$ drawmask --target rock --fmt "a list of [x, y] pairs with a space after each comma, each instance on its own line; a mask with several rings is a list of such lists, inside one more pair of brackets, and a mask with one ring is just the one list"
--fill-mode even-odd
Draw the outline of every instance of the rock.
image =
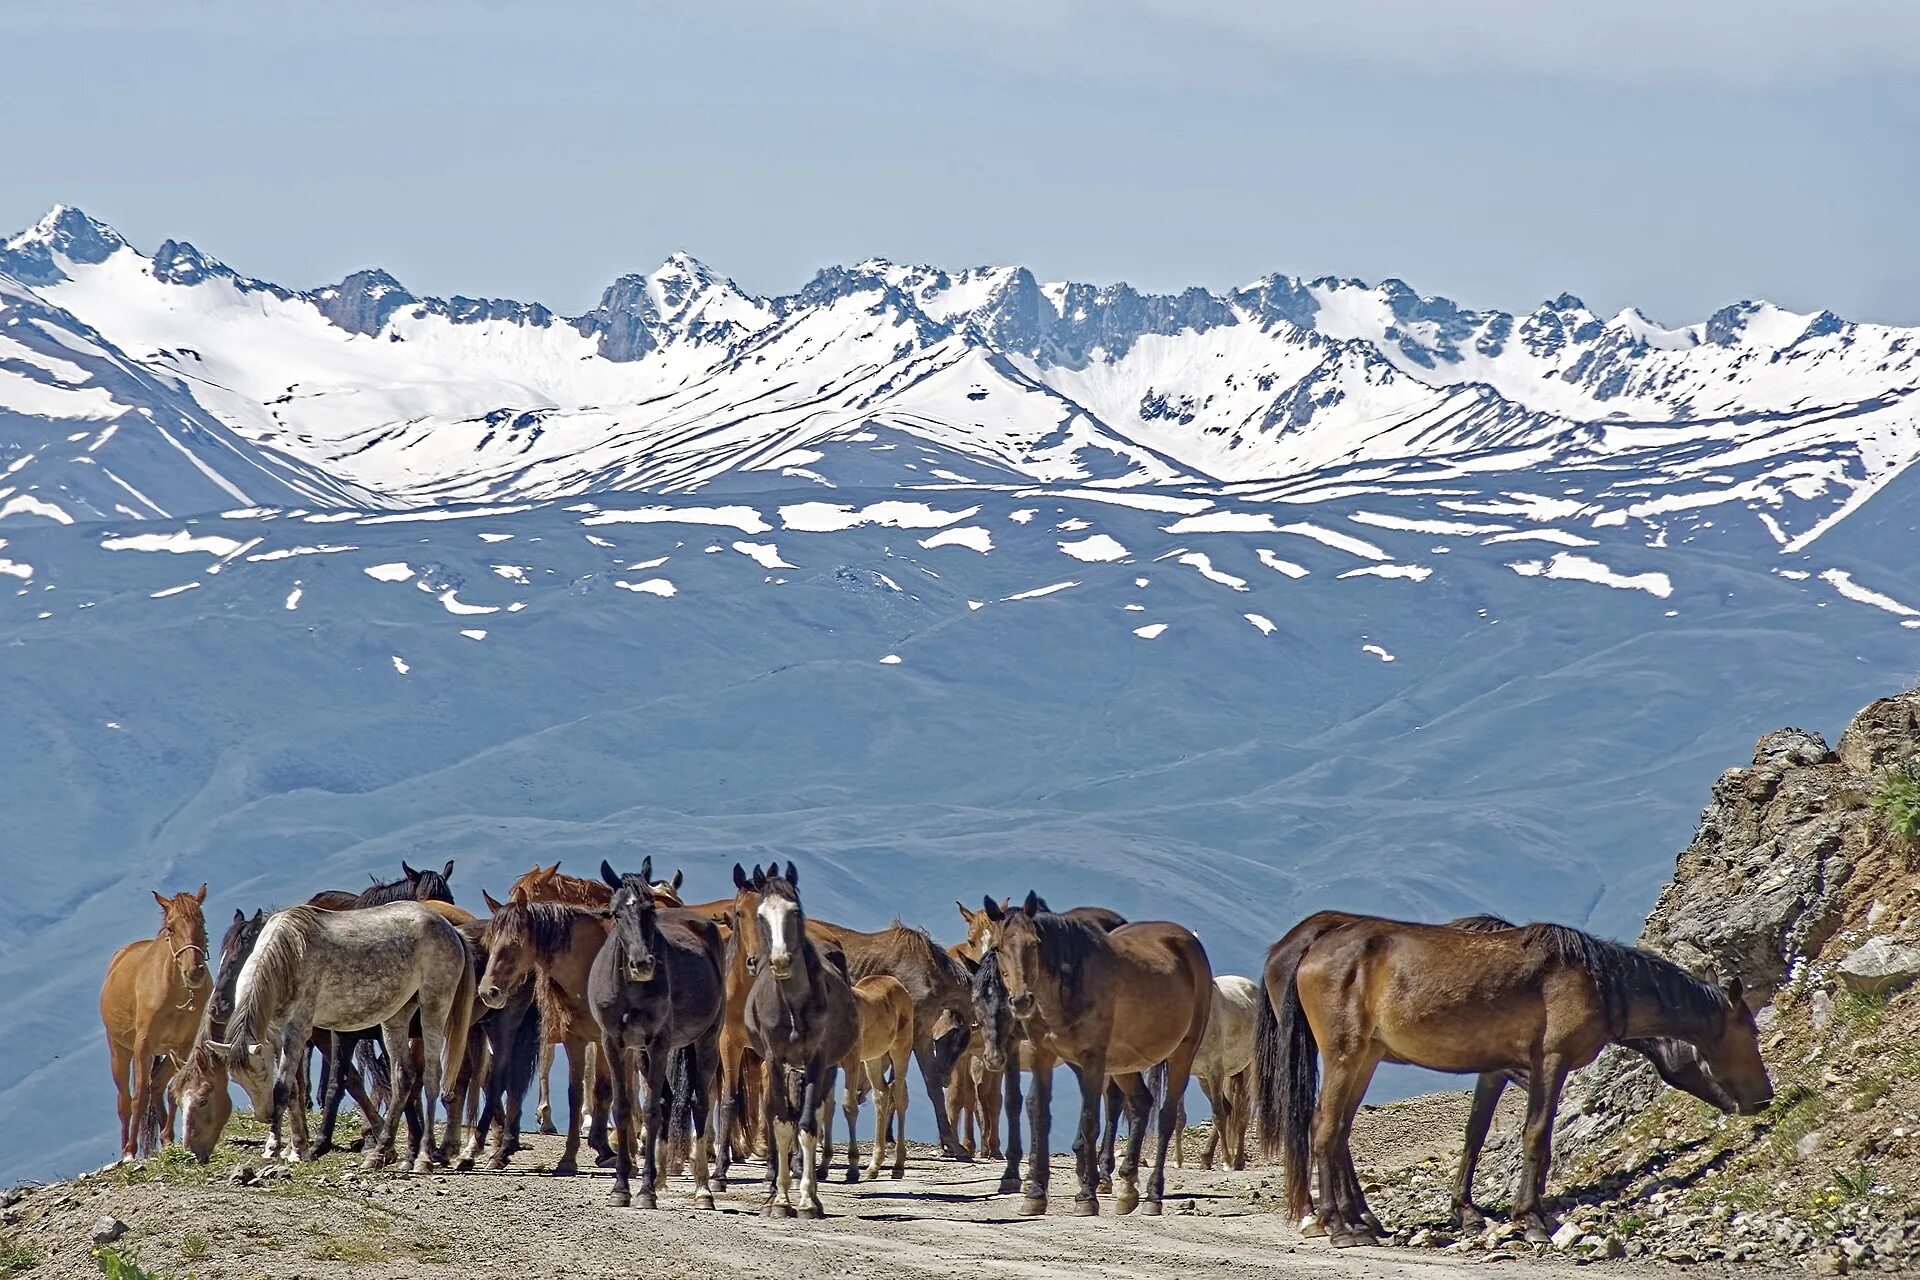
[[1884, 937], [1874, 937], [1840, 961], [1837, 972], [1848, 989], [1858, 994], [1871, 996], [1899, 990], [1920, 977], [1920, 948], [1900, 944]]
[[1819, 1151], [1824, 1141], [1824, 1132], [1816, 1129], [1805, 1134], [1795, 1142], [1795, 1150], [1798, 1157], [1802, 1159], [1810, 1158]]
[[1569, 1222], [1562, 1225], [1552, 1234], [1551, 1241], [1554, 1248], [1563, 1251], [1571, 1249], [1580, 1243], [1584, 1236], [1582, 1228], [1577, 1224]]
[[1843, 1251], [1837, 1248], [1827, 1248], [1816, 1255], [1811, 1264], [1815, 1275], [1836, 1276], [1847, 1274], [1849, 1266], [1847, 1257]]
[[253, 1165], [243, 1162], [235, 1166], [229, 1176], [229, 1181], [234, 1185], [242, 1186], [251, 1185], [257, 1181], [258, 1175], [257, 1171]]
[[109, 1214], [99, 1218], [93, 1225], [90, 1235], [91, 1242], [97, 1247], [110, 1244], [122, 1238], [127, 1230], [127, 1224]]
[[1831, 1022], [1831, 996], [1823, 987], [1814, 991], [1810, 1000], [1810, 1019], [1816, 1029], [1825, 1030]]

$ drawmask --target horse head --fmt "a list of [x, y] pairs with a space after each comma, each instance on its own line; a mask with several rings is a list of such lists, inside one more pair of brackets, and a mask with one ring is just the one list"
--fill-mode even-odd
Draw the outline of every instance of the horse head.
[[984, 912], [999, 933], [994, 950], [999, 958], [999, 972], [1005, 986], [1008, 1004], [1014, 1017], [1022, 1021], [1031, 1018], [1037, 1010], [1036, 989], [1045, 972], [1040, 931], [1035, 919], [1045, 911], [1045, 903], [1031, 890], [1020, 909], [1008, 910], [988, 897], [984, 901]]
[[1759, 1047], [1758, 1028], [1751, 1010], [1746, 1003], [1741, 982], [1735, 977], [1720, 990], [1725, 1002], [1718, 1028], [1696, 1042], [1705, 1071], [1733, 1103], [1732, 1110], [1739, 1114], [1755, 1114], [1763, 1110], [1775, 1095]]
[[1000, 969], [1000, 953], [990, 950], [972, 972], [971, 995], [974, 1008], [974, 1028], [978, 1033], [978, 1053], [981, 1066], [989, 1072], [1005, 1071], [1012, 1056], [1017, 1028]]
[[414, 869], [404, 859], [401, 865], [406, 881], [412, 888], [411, 898], [417, 901], [437, 901], [452, 904], [454, 900], [448, 883], [453, 872], [454, 860], [449, 859], [440, 871]]
[[236, 908], [234, 919], [224, 933], [214, 977], [214, 987], [209, 1002], [209, 1015], [216, 1026], [223, 1026], [233, 1015], [235, 989], [239, 972], [252, 952], [266, 920], [265, 909], [258, 910], [250, 917]]
[[[959, 946], [967, 960], [978, 963], [994, 942], [994, 922], [986, 910], [971, 910], [964, 903], [956, 901], [956, 906], [968, 929], [965, 941]], [[1003, 912], [1008, 905], [1008, 900], [1003, 899], [1000, 905]]]
[[783, 875], [776, 865], [765, 871], [756, 871], [753, 887], [758, 895], [758, 905], [754, 913], [761, 953], [776, 980], [783, 981], [792, 976], [795, 962], [803, 956], [806, 944], [805, 919], [797, 888], [797, 870], [790, 860]]
[[162, 910], [163, 920], [159, 937], [170, 949], [175, 967], [186, 986], [196, 988], [206, 984], [208, 941], [202, 908], [208, 887], [203, 883], [195, 893], [179, 893], [168, 898], [153, 890], [152, 896]]
[[239, 1043], [207, 1040], [204, 1047], [215, 1055], [232, 1079], [240, 1083], [248, 1095], [256, 1118], [264, 1120], [272, 1116], [274, 1111], [275, 1073], [266, 1045], [256, 1042]]
[[733, 865], [733, 879], [736, 892], [728, 917], [729, 939], [729, 967], [736, 952], [742, 955], [746, 973], [751, 977], [757, 974], [762, 955], [757, 929], [753, 923], [757, 916], [765, 880], [765, 872], [756, 864], [750, 876], [738, 862]]
[[173, 1100], [181, 1112], [183, 1121], [183, 1144], [199, 1164], [207, 1164], [232, 1112], [228, 1070], [224, 1059], [203, 1045], [189, 1056], [187, 1063], [169, 1086]]
[[620, 875], [603, 859], [601, 866], [601, 878], [614, 892], [607, 911], [612, 920], [612, 936], [619, 949], [617, 955], [623, 963], [623, 976], [629, 983], [642, 984], [653, 981], [657, 967], [656, 952], [660, 944], [650, 855], [643, 862], [638, 874]]
[[[649, 887], [656, 906], [667, 907], [684, 907], [684, 902], [680, 896], [679, 891], [684, 881], [684, 873], [677, 868], [669, 880], [650, 882]], [[646, 864], [650, 865], [650, 857]]]

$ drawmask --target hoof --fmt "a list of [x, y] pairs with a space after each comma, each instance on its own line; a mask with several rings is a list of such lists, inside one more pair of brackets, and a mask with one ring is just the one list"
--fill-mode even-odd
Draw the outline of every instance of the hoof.
[[895, 1180], [900, 1180], [904, 1178], [905, 1174], [905, 1168], [897, 1167], [891, 1171], [890, 1177]]
[[1047, 1198], [1043, 1196], [1029, 1196], [1023, 1198], [1018, 1211], [1023, 1216], [1044, 1216], [1047, 1210]]
[[824, 1219], [825, 1215], [823, 1207], [818, 1203], [811, 1203], [801, 1206], [797, 1211], [797, 1217], [801, 1219], [812, 1220]]
[[376, 1172], [382, 1169], [386, 1162], [380, 1153], [374, 1152], [366, 1156], [362, 1162], [362, 1170], [368, 1172]]
[[657, 1209], [657, 1199], [655, 1193], [651, 1191], [646, 1191], [639, 1194], [634, 1207], [647, 1210]]
[[463, 1173], [472, 1171], [475, 1167], [475, 1161], [473, 1157], [463, 1155], [453, 1166], [454, 1171]]
[[1310, 1219], [1301, 1223], [1299, 1228], [1303, 1237], [1314, 1238], [1323, 1237], [1329, 1235], [1329, 1229], [1325, 1224], [1316, 1219]]
[[1334, 1249], [1377, 1245], [1377, 1239], [1372, 1234], [1356, 1229], [1347, 1228], [1332, 1233], [1329, 1238], [1330, 1244]]
[[578, 1171], [577, 1163], [572, 1160], [564, 1160], [556, 1164], [552, 1172], [553, 1177], [571, 1177], [576, 1175]]
[[631, 1203], [631, 1198], [628, 1191], [616, 1188], [609, 1193], [609, 1203], [615, 1207], [629, 1207]]
[[792, 1206], [778, 1203], [770, 1203], [764, 1207], [763, 1213], [770, 1218], [780, 1219], [791, 1218], [795, 1216], [795, 1211]]
[[1524, 1238], [1527, 1243], [1548, 1245], [1552, 1244], [1552, 1236], [1540, 1225], [1531, 1225], [1526, 1228]]
[[1119, 1192], [1115, 1197], [1115, 1208], [1117, 1213], [1123, 1216], [1132, 1213], [1139, 1204], [1139, 1194], [1132, 1186], [1122, 1185]]
[[319, 1159], [336, 1149], [331, 1141], [323, 1140], [314, 1144], [309, 1153], [309, 1159]]
[[1464, 1233], [1477, 1234], [1485, 1230], [1486, 1218], [1477, 1208], [1466, 1206], [1456, 1210], [1455, 1225]]
[[851, 1169], [846, 1171], [844, 1177], [844, 1181], [849, 1184], [858, 1184], [861, 1180], [861, 1175], [858, 1169]]
[[616, 1163], [617, 1157], [611, 1153], [597, 1153], [595, 1160], [596, 1166], [602, 1168], [611, 1167]]
[[1023, 1189], [1020, 1179], [1014, 1176], [1003, 1177], [997, 1191], [997, 1195], [1012, 1195], [1021, 1193]]
[[1140, 1206], [1140, 1212], [1146, 1216], [1161, 1216], [1163, 1211], [1163, 1203], [1158, 1200], [1146, 1200]]
[[427, 1175], [432, 1173], [435, 1166], [429, 1157], [423, 1155], [418, 1157], [412, 1162], [411, 1169], [416, 1174]]
[[972, 1163], [974, 1158], [972, 1154], [963, 1147], [955, 1146], [950, 1146], [944, 1149], [944, 1154], [947, 1159], [962, 1163]]
[[715, 1209], [715, 1201], [713, 1195], [707, 1192], [700, 1192], [695, 1194], [694, 1207], [698, 1210], [706, 1210], [710, 1211]]
[[557, 1136], [559, 1132], [553, 1123], [550, 1118], [542, 1118], [537, 1125], [537, 1133], [549, 1136]]
[[1088, 1217], [1096, 1217], [1100, 1215], [1100, 1206], [1097, 1198], [1089, 1198], [1083, 1199], [1077, 1198], [1074, 1202], [1073, 1212], [1075, 1216]]
[[503, 1153], [489, 1159], [488, 1164], [489, 1171], [502, 1172], [508, 1168], [508, 1161]]
[[1361, 1211], [1360, 1218], [1361, 1223], [1370, 1231], [1377, 1236], [1390, 1234], [1375, 1215], [1370, 1211]]
[[724, 1175], [719, 1175], [712, 1178], [711, 1182], [711, 1186], [714, 1191], [723, 1192], [728, 1191], [728, 1178]]

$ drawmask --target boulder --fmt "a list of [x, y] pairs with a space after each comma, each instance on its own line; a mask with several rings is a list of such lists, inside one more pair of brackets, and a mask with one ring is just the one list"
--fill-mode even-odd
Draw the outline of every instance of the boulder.
[[1920, 948], [1901, 944], [1884, 937], [1874, 937], [1846, 956], [1839, 964], [1837, 972], [1848, 989], [1858, 994], [1871, 996], [1899, 990], [1920, 977]]
[[127, 1231], [127, 1224], [110, 1215], [99, 1217], [93, 1225], [90, 1235], [91, 1242], [97, 1247], [105, 1246], [121, 1239]]

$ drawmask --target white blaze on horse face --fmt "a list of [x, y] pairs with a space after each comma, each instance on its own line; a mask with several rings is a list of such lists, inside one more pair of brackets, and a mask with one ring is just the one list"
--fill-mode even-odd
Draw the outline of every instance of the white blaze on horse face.
[[797, 904], [783, 897], [767, 896], [761, 902], [757, 913], [767, 925], [768, 941], [768, 963], [778, 976], [790, 972], [792, 960], [787, 934], [788, 924]]

